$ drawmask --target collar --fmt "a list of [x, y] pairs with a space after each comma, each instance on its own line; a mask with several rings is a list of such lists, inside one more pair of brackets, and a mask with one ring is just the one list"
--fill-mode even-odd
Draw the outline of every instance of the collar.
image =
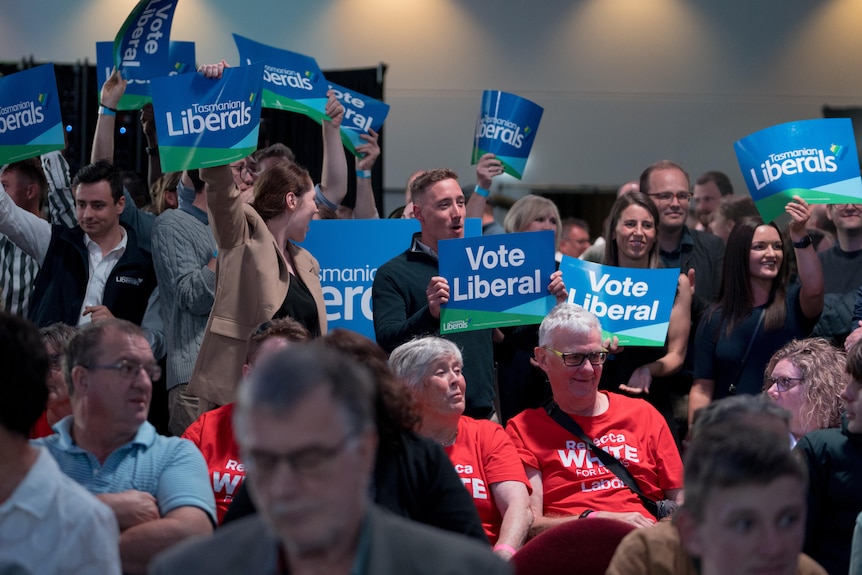
[[420, 240], [421, 236], [421, 232], [415, 232], [412, 238], [411, 252], [418, 253], [423, 253], [428, 256], [435, 260], [438, 260], [438, 255], [431, 248], [424, 244]]
[[178, 209], [189, 214], [194, 217], [205, 225], [209, 224], [208, 220], [208, 216], [207, 212], [197, 207], [190, 203], [181, 202]]
[[[69, 452], [88, 453], [85, 449], [81, 448], [74, 440], [72, 436], [72, 428], [74, 421], [74, 415], [69, 415], [64, 418], [55, 424], [53, 428], [58, 435], [57, 446], [65, 451]], [[137, 445], [147, 448], [151, 446], [155, 443], [157, 436], [156, 430], [149, 422], [145, 421], [139, 428], [135, 436], [131, 441], [114, 451]]]
[[[118, 244], [109, 251], [109, 253], [122, 249], [123, 251], [127, 247], [128, 239], [128, 235], [122, 225], [119, 228], [121, 232], [121, 239]], [[84, 244], [89, 253], [98, 250], [101, 254], [101, 248], [88, 234], [84, 233]]]
[[57, 485], [61, 479], [62, 475], [55, 461], [46, 448], [39, 446], [31, 446], [39, 452], [37, 459], [7, 500], [0, 507], [0, 518], [17, 508], [39, 519], [46, 518], [52, 506]]
[[679, 243], [673, 251], [669, 252], [660, 249], [660, 255], [664, 257], [678, 257], [683, 250], [683, 246], [688, 247], [687, 251], [694, 247], [694, 239], [687, 226], [683, 226], [682, 231], [682, 235]]

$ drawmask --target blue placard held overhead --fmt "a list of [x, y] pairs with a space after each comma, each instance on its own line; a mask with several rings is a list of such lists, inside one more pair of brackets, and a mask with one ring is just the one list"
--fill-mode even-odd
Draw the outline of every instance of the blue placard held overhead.
[[475, 131], [471, 164], [477, 164], [481, 156], [487, 153], [494, 153], [503, 164], [504, 172], [520, 179], [523, 174], [544, 109], [531, 101], [513, 94], [499, 91], [486, 90], [483, 94], [480, 112]]
[[154, 78], [151, 82], [153, 93], [153, 103], [162, 169], [167, 172], [226, 164], [245, 157], [256, 150], [259, 130], [262, 63], [225, 69], [221, 79], [213, 80], [196, 73]]
[[139, 79], [149, 79], [166, 74], [169, 64], [169, 50], [170, 32], [177, 3], [177, 0], [140, 0], [127, 17], [114, 39], [114, 65], [126, 80]]
[[379, 132], [389, 111], [390, 105], [333, 83], [329, 82], [328, 87], [334, 90], [336, 98], [341, 102], [345, 109], [344, 117], [341, 126], [342, 141], [349, 151], [355, 156], [359, 156], [356, 147], [366, 143], [360, 138], [360, 134], [367, 134], [369, 129]]
[[0, 78], [0, 165], [41, 155], [56, 150], [61, 150], [65, 147], [64, 136], [54, 69], [53, 64], [46, 64]]
[[734, 146], [740, 168], [752, 198], [765, 221], [771, 221], [783, 213], [785, 205], [796, 195], [811, 203], [829, 204], [844, 203], [862, 203], [862, 181], [851, 119], [845, 118], [807, 120], [782, 124], [761, 130], [736, 142]]

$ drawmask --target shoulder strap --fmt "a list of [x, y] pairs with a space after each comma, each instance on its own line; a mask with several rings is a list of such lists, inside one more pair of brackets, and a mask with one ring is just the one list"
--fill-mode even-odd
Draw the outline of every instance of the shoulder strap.
[[746, 350], [744, 354], [739, 368], [734, 378], [728, 386], [728, 395], [732, 396], [736, 394], [736, 385], [744, 370], [754, 342], [759, 334], [765, 315], [765, 310], [761, 309], [755, 328], [748, 343]]
[[586, 435], [578, 423], [559, 408], [555, 401], [551, 400], [545, 406], [545, 410], [553, 420], [565, 429], [585, 442], [589, 448], [604, 466], [610, 470], [634, 493], [639, 497], [646, 508], [652, 515], [658, 517], [658, 504], [643, 494], [634, 478], [620, 461], [609, 453], [596, 446]]

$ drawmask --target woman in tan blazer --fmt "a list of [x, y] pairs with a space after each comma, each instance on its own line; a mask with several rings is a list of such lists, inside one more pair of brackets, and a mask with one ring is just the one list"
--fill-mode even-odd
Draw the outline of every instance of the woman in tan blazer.
[[188, 392], [200, 399], [199, 413], [233, 401], [235, 389], [241, 378], [241, 369], [244, 362], [247, 336], [261, 323], [276, 317], [292, 316], [299, 321], [315, 336], [326, 333], [326, 313], [319, 278], [319, 264], [311, 254], [294, 243], [304, 241], [310, 221], [317, 212], [312, 182], [306, 170], [294, 164], [285, 162], [270, 167], [256, 180], [252, 205], [243, 204], [228, 165], [201, 169], [200, 174], [207, 186], [206, 192], [211, 224], [218, 248], [215, 299]]

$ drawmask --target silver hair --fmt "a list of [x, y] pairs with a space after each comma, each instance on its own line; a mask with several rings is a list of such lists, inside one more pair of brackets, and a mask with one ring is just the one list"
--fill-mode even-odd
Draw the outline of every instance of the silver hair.
[[598, 319], [595, 315], [579, 305], [564, 302], [555, 306], [544, 319], [539, 328], [539, 346], [546, 346], [556, 330], [565, 330], [578, 335], [585, 335], [595, 331], [601, 334], [601, 326]]
[[434, 362], [442, 358], [453, 357], [463, 364], [463, 360], [461, 352], [457, 345], [450, 341], [439, 337], [428, 336], [413, 339], [397, 347], [390, 355], [389, 364], [396, 376], [410, 389], [417, 389], [427, 377]]

